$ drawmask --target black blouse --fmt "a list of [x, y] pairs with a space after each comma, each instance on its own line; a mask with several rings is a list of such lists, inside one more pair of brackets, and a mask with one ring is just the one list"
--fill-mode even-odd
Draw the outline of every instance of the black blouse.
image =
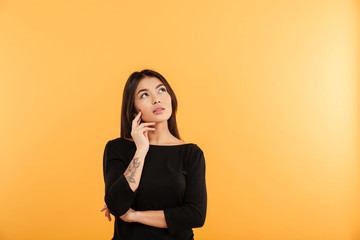
[[[145, 160], [139, 185], [137, 190], [133, 192], [123, 174], [132, 160], [136, 150], [135, 142], [121, 137], [108, 141], [105, 147], [103, 158], [103, 170], [105, 185], [105, 195], [104, 199], [110, 212], [115, 218], [113, 240], [143, 240], [152, 239], [157, 240], [166, 239], [187, 240], [194, 239], [192, 228], [200, 227], [204, 225], [206, 215], [207, 203], [207, 195], [205, 177], [205, 160], [203, 151], [195, 143], [188, 143], [180, 145], [150, 145]], [[154, 210], [164, 210], [165, 218], [168, 228], [158, 228], [136, 222], [128, 223], [118, 217], [128, 212], [129, 208], [139, 211]]]

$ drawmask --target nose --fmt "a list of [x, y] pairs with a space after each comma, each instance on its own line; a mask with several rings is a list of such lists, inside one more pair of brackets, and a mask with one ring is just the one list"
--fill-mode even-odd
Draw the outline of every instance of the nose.
[[155, 100], [154, 103], [155, 105], [156, 102], [160, 103], [160, 100]]

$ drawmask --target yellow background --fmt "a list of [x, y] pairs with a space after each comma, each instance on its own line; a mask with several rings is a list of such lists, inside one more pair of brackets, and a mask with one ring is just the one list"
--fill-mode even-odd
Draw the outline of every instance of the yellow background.
[[181, 137], [187, 142], [196, 143], [203, 149], [207, 166], [208, 208], [205, 226], [194, 230], [196, 239], [293, 240], [360, 240], [360, 210], [359, 109], [360, 97], [359, 2], [342, 0], [266, 1], [134, 1], [39, 0], [35, 1], [0, 1], [0, 106], [1, 110], [0, 139], [0, 184], [1, 190], [0, 240], [35, 239], [112, 239], [114, 218], [110, 223], [100, 210], [104, 204], [104, 190], [102, 158], [106, 141], [119, 137], [122, 91], [126, 80], [132, 72], [148, 68], [158, 71], [168, 80], [177, 95], [179, 106], [177, 117]]

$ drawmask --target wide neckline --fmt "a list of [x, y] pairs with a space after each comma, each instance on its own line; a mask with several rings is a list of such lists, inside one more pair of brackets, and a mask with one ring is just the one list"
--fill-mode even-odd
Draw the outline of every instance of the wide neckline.
[[[192, 143], [183, 143], [185, 144], [173, 145], [157, 145], [149, 144], [149, 146], [154, 147], [177, 147], [187, 145], [194, 144]], [[125, 140], [129, 142], [131, 142], [135, 144], [135, 142], [131, 140], [127, 139], [123, 137], [120, 137], [120, 138]]]

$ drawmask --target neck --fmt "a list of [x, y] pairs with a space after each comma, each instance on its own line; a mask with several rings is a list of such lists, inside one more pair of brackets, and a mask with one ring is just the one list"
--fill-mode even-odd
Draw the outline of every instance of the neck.
[[164, 121], [160, 122], [156, 122], [154, 126], [149, 126], [155, 128], [155, 130], [148, 131], [149, 144], [154, 144], [156, 145], [165, 144], [171, 141], [174, 137], [170, 132], [168, 128], [168, 124], [167, 121]]

